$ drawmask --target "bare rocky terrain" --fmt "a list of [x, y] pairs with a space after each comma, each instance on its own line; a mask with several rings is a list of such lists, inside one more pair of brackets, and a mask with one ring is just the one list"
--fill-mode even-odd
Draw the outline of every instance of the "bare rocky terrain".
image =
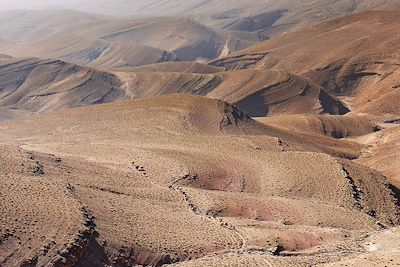
[[[4, 167], [2, 171], [2, 207], [4, 232], [2, 236], [2, 265], [13, 265], [18, 260], [39, 266], [49, 264], [109, 264], [118, 266], [128, 264], [156, 265], [200, 259], [186, 264], [205, 264], [218, 265], [220, 260], [228, 265], [248, 261], [260, 264], [271, 261], [289, 265], [340, 262], [342, 253], [348, 257], [365, 253], [357, 244], [367, 243], [367, 236], [399, 224], [397, 201], [385, 177], [365, 166], [329, 154], [314, 144], [318, 138], [302, 138], [302, 134], [278, 127], [267, 121], [261, 124], [224, 102], [191, 95], [172, 95], [68, 110], [0, 123]], [[23, 190], [38, 192], [23, 198]], [[64, 213], [50, 214], [53, 208]], [[364, 131], [374, 131], [366, 124]]]
[[[230, 1], [153, 1], [122, 1], [117, 3], [80, 1], [81, 9], [99, 14], [56, 9], [0, 11], [0, 90], [0, 266], [275, 266], [400, 266], [400, 164], [399, 45], [397, 1]], [[78, 2], [70, 1], [59, 8], [73, 8]], [[47, 7], [44, 0], [39, 8]]]

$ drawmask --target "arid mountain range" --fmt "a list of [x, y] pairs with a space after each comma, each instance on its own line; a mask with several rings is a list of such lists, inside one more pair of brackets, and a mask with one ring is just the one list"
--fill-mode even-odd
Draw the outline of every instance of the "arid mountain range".
[[[311, 0], [300, 1], [294, 0], [211, 0], [177, 0], [173, 1], [157, 0], [124, 0], [120, 1], [100, 0], [79, 0], [61, 1], [41, 0], [35, 1], [17, 0], [9, 4], [7, 8], [22, 9], [64, 8], [119, 17], [130, 17], [159, 16], [188, 16], [214, 28], [247, 31], [260, 31], [273, 35], [279, 34], [286, 31], [298, 29], [324, 20], [369, 10], [397, 10], [400, 6], [400, 0], [321, 0], [317, 1]], [[0, 9], [4, 8], [0, 4]]]
[[78, 1], [52, 4], [48, 1], [29, 3], [17, 0], [0, 13], [0, 220], [0, 266], [294, 266], [398, 266], [400, 262], [400, 79], [400, 1], [258, 1], [254, 0], [238, 1], [160, 1], [79, 1], [82, 11], [75, 11]]

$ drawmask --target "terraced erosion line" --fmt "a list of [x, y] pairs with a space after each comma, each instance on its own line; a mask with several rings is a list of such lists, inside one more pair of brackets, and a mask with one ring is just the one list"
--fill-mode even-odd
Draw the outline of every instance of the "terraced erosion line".
[[[351, 194], [353, 199], [354, 199], [354, 204], [356, 208], [360, 211], [364, 209], [362, 201], [363, 195], [363, 191], [357, 186], [356, 182], [349, 172], [343, 165], [339, 164], [340, 168], [340, 172], [342, 176], [346, 179], [349, 185]], [[377, 221], [375, 215], [372, 213], [368, 213], [368, 216], [375, 221], [379, 227], [386, 228], [386, 226]]]
[[347, 179], [350, 186], [352, 196], [355, 202], [355, 206], [360, 210], [362, 209], [361, 200], [361, 191], [356, 185], [354, 180], [350, 175], [348, 171], [341, 165], [341, 169], [340, 171], [342, 176], [346, 179]]
[[[28, 241], [28, 240], [23, 243], [19, 249], [15, 251], [8, 257], [4, 261], [0, 263], [0, 265], [8, 263], [12, 266], [46, 266], [50, 264], [51, 260], [58, 256], [58, 254], [51, 259], [45, 258], [39, 261], [39, 257], [48, 255], [51, 252], [57, 247], [55, 241], [50, 241], [49, 236], [43, 241], [39, 243], [39, 244], [32, 248], [26, 253], [22, 257], [21, 255], [16, 263], [12, 263], [19, 252]], [[24, 150], [20, 146], [20, 153], [25, 153], [29, 160], [33, 161], [35, 166], [31, 171], [36, 176], [44, 176], [44, 166], [36, 158], [35, 154], [31, 151]], [[66, 238], [67, 230], [70, 225], [66, 226], [64, 231], [63, 238]], [[36, 250], [41, 248], [41, 253], [37, 254]], [[52, 235], [57, 234], [57, 230], [53, 230]], [[74, 237], [79, 234], [76, 232], [72, 235]], [[58, 223], [61, 223], [62, 219], [59, 219]], [[71, 219], [68, 215], [68, 222]], [[26, 258], [31, 255], [33, 255], [27, 259]], [[64, 208], [67, 210], [67, 207]]]
[[67, 194], [77, 201], [81, 204], [81, 211], [83, 216], [84, 222], [84, 231], [78, 231], [72, 236], [76, 236], [72, 243], [68, 244], [66, 248], [51, 259], [45, 266], [72, 266], [78, 263], [84, 254], [90, 244], [91, 241], [97, 237], [96, 226], [94, 217], [91, 213], [82, 203], [76, 194], [75, 189], [72, 185], [68, 184], [66, 190]]
[[[33, 249], [24, 256], [17, 263], [11, 266], [52, 266], [56, 267], [75, 266], [85, 254], [92, 240], [97, 237], [97, 233], [95, 229], [96, 225], [94, 221], [96, 219], [86, 207], [81, 206], [81, 210], [84, 222], [83, 224], [84, 228], [83, 230], [78, 230], [72, 235], [73, 239], [69, 241], [65, 247], [56, 251], [54, 256], [50, 258], [45, 257], [39, 261], [39, 257], [47, 255], [57, 248], [56, 244], [51, 242], [46, 245], [48, 250], [45, 251], [45, 254], [36, 254], [27, 260], [23, 259], [30, 254], [35, 249]], [[81, 203], [77, 197], [73, 186], [69, 185], [66, 189], [66, 193], [74, 199]], [[43, 242], [36, 247], [39, 248], [47, 242]], [[68, 229], [69, 225], [65, 225], [65, 229]], [[63, 237], [65, 239], [65, 233]]]

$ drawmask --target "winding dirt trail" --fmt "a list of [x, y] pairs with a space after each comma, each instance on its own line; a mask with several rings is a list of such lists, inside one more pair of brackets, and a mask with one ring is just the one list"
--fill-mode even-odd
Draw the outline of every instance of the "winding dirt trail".
[[[190, 199], [188, 195], [182, 188], [177, 185], [178, 182], [190, 177], [190, 174], [187, 174], [180, 177], [178, 177], [168, 185], [168, 188], [175, 191], [182, 199], [185, 204], [190, 212], [195, 216], [200, 218], [205, 221], [208, 221], [214, 223], [237, 236], [240, 240], [239, 247], [236, 252], [243, 253], [246, 251], [246, 240], [242, 234], [232, 225], [225, 222], [221, 219], [219, 221], [216, 217], [208, 216], [204, 215], [198, 212], [198, 208]], [[154, 182], [149, 176], [146, 168], [141, 165], [132, 164], [135, 170], [142, 174], [143, 177], [151, 184], [159, 188], [165, 189], [166, 187]], [[233, 251], [229, 249], [220, 254], [226, 253], [230, 253]], [[238, 242], [232, 238], [232, 243]]]

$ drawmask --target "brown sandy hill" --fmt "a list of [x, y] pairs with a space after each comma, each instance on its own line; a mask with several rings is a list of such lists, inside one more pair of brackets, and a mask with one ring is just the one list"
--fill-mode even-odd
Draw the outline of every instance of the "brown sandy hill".
[[258, 69], [271, 68], [285, 69], [293, 73], [307, 77], [325, 88], [332, 93], [349, 97], [355, 97], [353, 110], [360, 112], [371, 113], [378, 116], [384, 114], [384, 120], [399, 114], [393, 99], [398, 98], [398, 63], [399, 37], [397, 30], [399, 12], [391, 12], [378, 11], [362, 13], [337, 19], [312, 26], [293, 33], [289, 33], [241, 51], [214, 62], [215, 66], [222, 66], [229, 69], [252, 68]]
[[[19, 259], [50, 263], [57, 259], [66, 262], [73, 260], [83, 265], [98, 262], [117, 265], [128, 264], [157, 265], [199, 258], [214, 260], [230, 254], [241, 255], [243, 259], [252, 258], [253, 252], [261, 258], [290, 262], [292, 258], [278, 256], [300, 253], [299, 261], [311, 265], [325, 258], [325, 262], [337, 262], [346, 245], [346, 253], [356, 255], [366, 232], [380, 231], [381, 227], [398, 224], [397, 206], [383, 176], [361, 165], [310, 150], [313, 146], [300, 136], [297, 142], [294, 133], [287, 133], [259, 124], [225, 102], [191, 95], [172, 95], [160, 97], [64, 110], [1, 123], [0, 141], [2, 146], [1, 156], [10, 155], [14, 160], [2, 160], [7, 163], [1, 173], [2, 197], [14, 187], [13, 192], [28, 191], [42, 192], [40, 188], [30, 186], [36, 182], [55, 184], [45, 189], [54, 195], [53, 201], [65, 214], [56, 216], [43, 211], [46, 205], [28, 206], [15, 194], [7, 194], [5, 199], [14, 206], [6, 205], [1, 212], [8, 215], [1, 222], [10, 226], [11, 236], [4, 232], [7, 241], [1, 243], [0, 261], [7, 266], [16, 263], [10, 254], [18, 255]], [[53, 231], [58, 238], [58, 227], [72, 221], [76, 223], [71, 226], [71, 235], [55, 239], [45, 238]], [[27, 230], [32, 236], [18, 228], [21, 217], [28, 226], [35, 221], [47, 220], [50, 225], [41, 223]], [[83, 234], [74, 236], [73, 231], [80, 229], [79, 216], [84, 217]], [[46, 247], [47, 241], [53, 242], [48, 251], [42, 252], [41, 247]], [[23, 163], [27, 167], [14, 168], [11, 162]], [[250, 265], [256, 264], [259, 259], [250, 259]], [[39, 192], [37, 204], [42, 202]], [[15, 183], [16, 178], [24, 183]], [[17, 208], [19, 213], [12, 213]]]
[[[334, 145], [340, 147], [350, 147], [351, 144], [357, 143], [361, 145], [361, 152], [355, 157], [356, 161], [381, 172], [388, 178], [393, 187], [400, 188], [399, 151], [400, 153], [399, 140], [399, 120], [394, 120], [381, 124], [377, 124], [373, 123], [369, 116], [363, 116], [351, 114], [343, 116], [320, 115], [306, 114], [298, 114], [294, 115], [285, 115], [263, 118], [257, 118], [257, 121], [277, 130], [295, 133], [298, 135], [303, 135], [304, 140], [312, 139], [318, 145], [318, 140], [325, 145], [319, 145], [326, 148], [332, 146], [331, 142], [323, 136], [332, 137], [342, 141]], [[333, 149], [324, 151], [332, 155]], [[396, 191], [399, 195], [400, 191]]]
[[[117, 71], [114, 73], [123, 81], [130, 95], [138, 97], [147, 97], [162, 94], [177, 93], [192, 93], [213, 98], [221, 99], [235, 105], [251, 116], [261, 116], [281, 114], [316, 113], [343, 114], [349, 111], [345, 105], [340, 101], [326, 92], [319, 86], [307, 80], [283, 71], [263, 70], [247, 70], [211, 73], [207, 74], [190, 73], [164, 72], [164, 67], [173, 70], [181, 70], [186, 67], [186, 63], [169, 63], [141, 68], [131, 70]], [[149, 73], [149, 69], [158, 71]]]
[[235, 105], [253, 117], [258, 117], [270, 115], [283, 114], [317, 113], [344, 114], [349, 111], [343, 103], [325, 91], [324, 89], [312, 82], [295, 75], [283, 71], [267, 70], [254, 71], [252, 70], [244, 70], [240, 71], [226, 72], [220, 74], [221, 78], [223, 82], [215, 89], [208, 93], [207, 96], [224, 100]]
[[398, 100], [400, 96], [399, 94], [400, 84], [400, 70], [396, 70], [392, 73], [383, 73], [380, 79], [376, 83], [366, 84], [364, 89], [362, 85], [357, 86], [363, 91], [358, 97], [354, 98], [352, 104], [357, 112], [371, 115], [376, 121], [383, 122], [396, 122], [400, 117], [400, 106]]
[[[344, 158], [356, 158], [360, 155], [362, 146], [356, 143], [351, 143], [344, 140], [336, 140], [325, 137], [314, 136], [310, 139], [310, 134], [281, 128], [273, 124], [266, 126], [255, 122], [241, 111], [220, 100], [214, 99], [202, 98], [188, 94], [174, 94], [163, 97], [150, 97], [137, 100], [133, 102], [127, 101], [109, 104], [108, 109], [103, 107], [104, 113], [98, 113], [98, 118], [105, 116], [107, 123], [102, 123], [97, 127], [103, 127], [104, 139], [116, 138], [115, 134], [121, 130], [123, 136], [130, 136], [143, 130], [151, 136], [155, 133], [163, 136], [166, 133], [182, 136], [182, 133], [187, 134], [187, 132], [205, 135], [225, 132], [237, 134], [242, 133], [267, 134], [274, 139], [273, 144], [279, 144], [284, 151], [287, 142], [291, 143], [300, 150], [305, 151], [323, 152]], [[55, 119], [58, 113], [44, 113], [43, 116], [49, 120], [46, 126], [38, 126], [35, 119], [31, 123], [29, 118], [25, 123], [26, 129], [20, 133], [25, 131], [35, 135], [33, 129], [38, 129], [37, 136], [41, 135], [43, 130], [50, 131], [57, 130], [52, 134], [56, 137], [60, 134], [74, 133], [77, 127], [85, 130], [88, 140], [99, 137], [99, 133], [90, 130], [91, 124], [86, 123], [99, 107], [95, 105], [84, 109], [93, 109], [83, 120], [76, 121], [76, 115], [80, 111], [67, 109], [63, 112], [70, 115], [60, 120]], [[125, 132], [125, 128], [117, 131], [120, 119], [113, 116], [117, 114], [122, 117], [126, 114], [130, 114], [132, 109], [141, 111], [129, 116], [129, 120], [132, 120], [134, 127]], [[65, 125], [66, 118], [71, 119], [70, 123], [76, 123], [80, 126], [68, 128], [60, 127], [56, 125]], [[114, 111], [110, 114], [109, 109]], [[178, 117], [178, 122], [174, 119]], [[117, 129], [111, 131], [107, 129]], [[75, 138], [73, 134], [70, 138]]]
[[[59, 117], [58, 113], [44, 113], [43, 115], [48, 121], [48, 125], [44, 128], [38, 127], [39, 132], [51, 132], [56, 129], [56, 125], [79, 124], [80, 129], [90, 134], [90, 128], [104, 127], [104, 134], [114, 133], [106, 128], [124, 131], [126, 130], [133, 131], [132, 133], [126, 132], [127, 136], [145, 128], [149, 128], [149, 133], [160, 134], [164, 131], [168, 134], [173, 134], [177, 135], [181, 134], [193, 133], [212, 134], [232, 131], [237, 134], [248, 131], [250, 133], [263, 133], [267, 128], [261, 124], [257, 123], [241, 111], [220, 100], [201, 97], [192, 95], [178, 94], [173, 94], [168, 96], [147, 98], [138, 100], [92, 106], [81, 109], [66, 109], [62, 112], [63, 116]], [[126, 120], [127, 123], [132, 122], [132, 126], [117, 128], [121, 121]], [[31, 123], [41, 123], [39, 117], [33, 116]], [[30, 119], [27, 119], [26, 129], [37, 128], [30, 124]], [[92, 118], [95, 125], [87, 124]], [[76, 121], [77, 116], [81, 117], [80, 121]], [[73, 132], [75, 127], [69, 128]], [[92, 133], [97, 134], [97, 130]], [[62, 134], [67, 133], [62, 130]]]
[[120, 81], [113, 75], [109, 73], [98, 71], [88, 67], [84, 67], [58, 60], [41, 60], [33, 58], [19, 59], [7, 58], [1, 60], [0, 67], [0, 104], [4, 107], [16, 108], [32, 112], [40, 112], [65, 108], [76, 106], [89, 105], [123, 99], [124, 93], [120, 86]]
[[[345, 63], [353, 58], [358, 58], [363, 55], [365, 56], [390, 56], [392, 52], [396, 51], [397, 47], [390, 46], [396, 43], [397, 35], [391, 33], [395, 33], [398, 12], [389, 12], [377, 11], [375, 12], [366, 12], [329, 21], [318, 24], [305, 28], [293, 33], [288, 33], [276, 38], [258, 44], [216, 61], [214, 65], [223, 65], [231, 69], [247, 67], [258, 68], [283, 68], [301, 74], [307, 74], [312, 70], [317, 71], [323, 68], [328, 68], [330, 64], [339, 64], [341, 59]], [[380, 40], [380, 53], [378, 54], [377, 47], [372, 45]], [[246, 59], [252, 61], [246, 64]]]

